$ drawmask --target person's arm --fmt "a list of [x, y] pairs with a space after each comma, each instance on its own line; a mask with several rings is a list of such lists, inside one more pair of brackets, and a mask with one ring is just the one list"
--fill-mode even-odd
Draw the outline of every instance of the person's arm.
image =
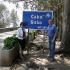
[[17, 35], [19, 38], [19, 28], [17, 31]]
[[18, 28], [17, 32], [17, 36], [23, 38], [23, 36], [20, 36], [20, 30]]
[[55, 33], [52, 41], [54, 42], [57, 35], [57, 29], [55, 25], [54, 29], [54, 33]]
[[52, 41], [54, 42], [56, 37], [57, 33], [55, 33]]
[[48, 26], [46, 29], [46, 37], [49, 35], [47, 34], [48, 32]]

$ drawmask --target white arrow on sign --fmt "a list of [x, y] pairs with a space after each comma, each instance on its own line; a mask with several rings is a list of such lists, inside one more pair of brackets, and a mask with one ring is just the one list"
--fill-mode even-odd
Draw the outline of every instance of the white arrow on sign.
[[46, 15], [46, 18], [49, 18], [50, 16], [50, 14], [48, 12]]

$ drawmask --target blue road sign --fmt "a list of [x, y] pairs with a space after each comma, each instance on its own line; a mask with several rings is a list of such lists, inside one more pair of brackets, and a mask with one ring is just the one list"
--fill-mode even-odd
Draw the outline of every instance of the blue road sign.
[[23, 15], [22, 18], [23, 16], [22, 20], [25, 24], [25, 28], [28, 29], [45, 29], [48, 25], [48, 20], [53, 18], [53, 11], [23, 11]]

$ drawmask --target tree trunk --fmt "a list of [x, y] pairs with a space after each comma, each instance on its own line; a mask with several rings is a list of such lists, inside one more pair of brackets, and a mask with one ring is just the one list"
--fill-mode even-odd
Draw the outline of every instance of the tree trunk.
[[[60, 49], [62, 49], [62, 53], [69, 53], [70, 55], [70, 0], [64, 0], [64, 7], [63, 20], [63, 27], [62, 25], [63, 29], [62, 38]], [[61, 52], [61, 51], [60, 50], [60, 52]]]

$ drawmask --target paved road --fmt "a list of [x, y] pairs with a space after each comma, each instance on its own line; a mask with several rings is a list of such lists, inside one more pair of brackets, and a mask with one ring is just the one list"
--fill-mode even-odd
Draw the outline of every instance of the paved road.
[[12, 31], [8, 32], [0, 33], [0, 49], [2, 49], [3, 45], [3, 40], [7, 37], [9, 37], [13, 35], [13, 34], [17, 34], [17, 30]]

